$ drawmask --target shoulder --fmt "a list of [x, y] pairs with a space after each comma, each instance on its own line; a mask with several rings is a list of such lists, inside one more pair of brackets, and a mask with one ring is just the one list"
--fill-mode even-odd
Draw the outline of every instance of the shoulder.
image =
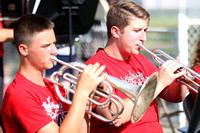
[[97, 62], [101, 63], [99, 64], [104, 64], [105, 59], [107, 58], [105, 54], [102, 50], [103, 49], [99, 48], [96, 53], [97, 54], [95, 54], [91, 57], [85, 62], [86, 65], [91, 64], [95, 64]]
[[20, 75], [16, 75], [15, 79], [14, 79], [8, 87], [5, 92], [4, 101], [5, 102], [8, 104], [10, 103], [11, 104], [20, 104], [22, 102], [26, 101], [29, 96], [30, 98], [31, 93], [30, 92], [32, 87], [30, 86], [33, 86], [28, 83], [30, 82], [27, 82], [25, 78], [24, 78]]
[[[26, 107], [23, 104], [25, 104], [25, 102], [31, 104], [36, 103], [41, 99], [40, 97], [45, 94], [48, 93], [43, 89], [44, 88], [40, 86], [36, 84], [35, 84], [27, 79], [22, 75], [19, 73], [18, 72], [14, 79], [11, 83], [6, 90], [4, 98], [4, 102], [10, 106], [17, 105], [23, 105], [22, 107]], [[15, 106], [16, 108], [19, 106]], [[26, 105], [28, 105], [27, 103]]]

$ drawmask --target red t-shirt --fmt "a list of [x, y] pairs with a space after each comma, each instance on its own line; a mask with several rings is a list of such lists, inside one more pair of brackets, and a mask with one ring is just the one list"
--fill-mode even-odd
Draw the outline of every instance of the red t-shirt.
[[[197, 94], [197, 93], [190, 89], [189, 90], [190, 92], [194, 102], [195, 102]], [[200, 74], [200, 66], [199, 66], [195, 68], [194, 71]], [[195, 79], [194, 81], [199, 84], [200, 84], [200, 80], [196, 78]]]
[[[2, 59], [3, 55], [3, 43], [0, 43], [0, 56]], [[1, 20], [0, 22], [0, 29], [4, 28], [3, 27], [3, 24]], [[1, 13], [0, 15], [0, 20], [1, 18]]]
[[69, 109], [69, 105], [64, 103], [61, 103], [57, 96], [55, 92], [55, 87], [53, 83], [51, 81], [44, 79], [44, 82], [48, 85], [45, 87], [43, 87], [36, 84], [32, 82], [26, 78], [18, 72], [14, 80], [13, 81], [6, 90], [3, 102], [1, 113], [4, 126], [7, 133], [21, 133], [25, 132], [34, 133], [49, 123], [54, 120], [59, 126], [64, 119]]
[[[153, 72], [158, 71], [158, 68], [154, 65], [145, 57], [141, 54], [135, 55], [131, 55], [126, 61], [120, 60], [118, 60], [109, 56], [100, 49], [98, 49], [97, 53], [89, 59], [86, 63], [87, 64], [93, 64], [97, 62], [106, 66], [105, 72], [112, 76], [120, 79], [129, 83], [131, 83], [137, 85], [142, 85], [148, 76], [150, 76]], [[92, 117], [91, 120], [91, 133], [99, 133], [103, 132], [108, 133], [114, 132], [112, 133], [127, 133], [132, 132], [137, 133], [146, 132], [144, 133], [151, 132], [162, 133], [163, 131], [161, 126], [159, 122], [159, 118], [158, 113], [156, 100], [153, 100], [153, 101], [141, 119], [137, 122], [133, 124], [133, 123], [129, 122], [124, 124], [119, 127], [115, 127], [108, 124]], [[127, 96], [123, 94], [123, 93], [116, 89], [112, 91], [117, 95], [122, 98], [127, 98]]]

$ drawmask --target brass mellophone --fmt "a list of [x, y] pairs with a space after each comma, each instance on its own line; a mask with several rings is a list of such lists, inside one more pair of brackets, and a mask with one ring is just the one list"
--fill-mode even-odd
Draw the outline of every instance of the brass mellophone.
[[[107, 80], [102, 82], [109, 88], [106, 92], [103, 88], [99, 89], [99, 88], [94, 91], [94, 93], [106, 98], [108, 100], [104, 101], [106, 102], [100, 103], [96, 101], [91, 97], [87, 99], [94, 104], [103, 108], [105, 108], [106, 103], [113, 103], [116, 107], [116, 111], [112, 111], [111, 106], [111, 104], [109, 104], [109, 110], [113, 117], [113, 119], [108, 119], [100, 115], [88, 110], [85, 112], [96, 118], [102, 121], [110, 123], [114, 122], [115, 119], [122, 113], [124, 108], [123, 101], [123, 100], [112, 92], [112, 87], [116, 88], [117, 89], [123, 93], [134, 102], [134, 106], [131, 117], [131, 122], [134, 123], [138, 121], [143, 115], [144, 114], [151, 103], [153, 99], [155, 90], [157, 83], [157, 72], [156, 72], [149, 76], [145, 82], [142, 86], [138, 85], [134, 85], [121, 80], [116, 78], [109, 75], [107, 75]], [[75, 90], [60, 83], [60, 78], [62, 77], [67, 81], [74, 85], [77, 85], [77, 77], [69, 73], [65, 72], [68, 69], [73, 69], [81, 73], [82, 71], [86, 66], [85, 64], [76, 62], [67, 63], [60, 60], [53, 56], [52, 60], [57, 62], [63, 65], [59, 70], [55, 72], [51, 75], [51, 79], [55, 84], [56, 91], [58, 96], [60, 100], [68, 104], [71, 104], [71, 100], [62, 95], [59, 89], [59, 86], [63, 87], [64, 89], [70, 93], [74, 94]], [[119, 104], [121, 104], [121, 108], [119, 108]]]

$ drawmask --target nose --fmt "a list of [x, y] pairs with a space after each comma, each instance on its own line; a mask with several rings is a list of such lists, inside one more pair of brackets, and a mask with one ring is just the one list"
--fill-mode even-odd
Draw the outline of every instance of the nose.
[[56, 55], [58, 52], [58, 50], [54, 42], [51, 46], [52, 48], [51, 49], [51, 53], [52, 55]]
[[144, 42], [147, 40], [146, 35], [146, 31], [142, 31], [140, 37], [140, 39]]

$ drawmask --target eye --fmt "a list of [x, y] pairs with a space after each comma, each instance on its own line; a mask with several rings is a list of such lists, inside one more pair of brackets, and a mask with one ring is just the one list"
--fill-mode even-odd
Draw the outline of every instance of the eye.
[[45, 44], [41, 47], [45, 48], [50, 46], [52, 44]]
[[140, 29], [134, 29], [135, 32], [140, 32], [142, 30]]

